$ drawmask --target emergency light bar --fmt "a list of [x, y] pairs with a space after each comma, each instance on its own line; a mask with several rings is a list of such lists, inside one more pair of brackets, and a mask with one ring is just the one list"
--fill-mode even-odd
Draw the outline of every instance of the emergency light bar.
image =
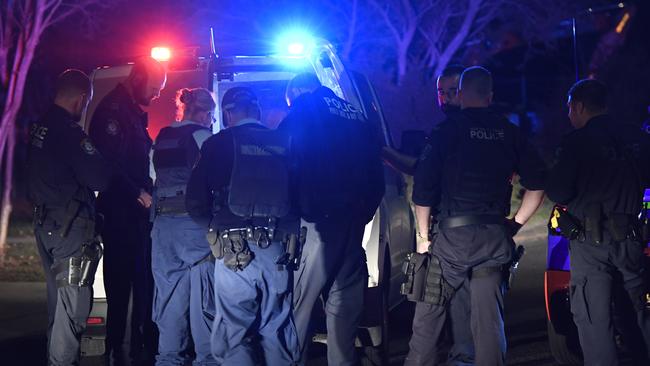
[[153, 47], [151, 50], [151, 57], [156, 60], [160, 62], [166, 62], [170, 60], [171, 58], [171, 52], [170, 48], [164, 47]]

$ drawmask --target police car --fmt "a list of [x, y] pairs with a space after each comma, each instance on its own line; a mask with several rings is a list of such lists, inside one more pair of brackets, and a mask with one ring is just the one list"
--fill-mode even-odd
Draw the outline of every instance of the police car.
[[[549, 347], [554, 358], [560, 365], [582, 365], [582, 355], [577, 330], [570, 308], [569, 288], [570, 284], [570, 273], [569, 240], [559, 235], [549, 227], [547, 262], [544, 278], [545, 296]], [[646, 189], [644, 197], [644, 207], [647, 211], [650, 207], [650, 189]], [[646, 250], [646, 268], [650, 269], [650, 242]], [[625, 308], [619, 311], [627, 311]], [[614, 306], [615, 315], [617, 310]], [[614, 321], [616, 326], [616, 317]]]
[[[151, 55], [163, 63], [168, 70], [167, 84], [160, 97], [146, 108], [149, 116], [149, 133], [154, 140], [160, 128], [168, 125], [175, 116], [174, 95], [179, 88], [203, 87], [212, 91], [217, 98], [215, 133], [221, 128], [220, 102], [225, 92], [232, 87], [245, 86], [252, 88], [258, 97], [262, 113], [261, 121], [270, 128], [276, 128], [288, 111], [284, 95], [287, 82], [296, 74], [307, 71], [315, 73], [323, 84], [364, 113], [370, 123], [378, 130], [382, 145], [392, 147], [393, 143], [376, 94], [367, 78], [359, 73], [347, 69], [337, 56], [334, 47], [325, 40], [311, 39], [307, 42], [286, 42], [280, 46], [283, 51], [263, 56], [241, 56], [225, 57], [217, 56], [214, 50], [209, 57], [197, 57], [197, 49], [174, 49], [159, 47], [153, 48]], [[364, 319], [357, 344], [365, 350], [368, 357], [363, 361], [379, 365], [386, 360], [388, 312], [404, 300], [399, 291], [404, 276], [400, 267], [406, 255], [414, 249], [414, 220], [406, 192], [406, 176], [385, 165], [385, 196], [373, 219], [366, 227], [362, 244], [366, 250], [369, 279], [366, 293]], [[87, 356], [104, 354], [106, 303], [101, 267], [99, 267], [94, 286], [94, 305], [88, 321], [88, 328], [82, 340], [82, 353]], [[90, 75], [94, 86], [94, 98], [82, 120], [87, 131], [96, 106], [102, 98], [127, 76], [132, 65], [99, 67]], [[326, 343], [326, 335], [320, 334], [313, 340]]]

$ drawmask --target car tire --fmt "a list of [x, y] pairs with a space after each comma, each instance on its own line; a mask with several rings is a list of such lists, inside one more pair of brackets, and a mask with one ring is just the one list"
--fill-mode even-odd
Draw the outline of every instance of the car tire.
[[390, 254], [388, 245], [386, 245], [383, 258], [382, 270], [380, 279], [381, 297], [381, 344], [377, 346], [365, 346], [363, 349], [363, 356], [361, 359], [361, 366], [389, 366], [389, 306], [388, 295], [390, 276]]
[[556, 332], [553, 325], [550, 321], [547, 321], [548, 338], [550, 350], [552, 355], [558, 364], [570, 366], [579, 365], [583, 365], [581, 354], [578, 337], [577, 334], [562, 335]]

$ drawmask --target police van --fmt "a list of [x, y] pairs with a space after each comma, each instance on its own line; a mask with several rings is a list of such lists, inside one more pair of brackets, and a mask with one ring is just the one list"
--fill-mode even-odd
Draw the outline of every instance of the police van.
[[[557, 231], [553, 229], [549, 220], [549, 230], [546, 269], [544, 275], [544, 284], [547, 320], [548, 340], [551, 352], [558, 365], [583, 365], [582, 353], [579, 341], [577, 328], [574, 322], [570, 307], [570, 269], [569, 240], [559, 235]], [[630, 311], [631, 303], [627, 303], [624, 296], [616, 298], [616, 293], [612, 293], [615, 299], [612, 305], [615, 327], [619, 325], [616, 316], [618, 312]], [[650, 216], [650, 189], [645, 189], [643, 206], [645, 214]], [[646, 277], [650, 269], [650, 241], [645, 249], [646, 259]], [[617, 287], [622, 289], [622, 285]]]
[[[174, 97], [177, 89], [202, 87], [212, 90], [217, 100], [215, 134], [221, 127], [220, 102], [225, 92], [232, 87], [245, 86], [253, 89], [259, 99], [262, 123], [271, 128], [276, 128], [288, 111], [284, 95], [287, 83], [296, 74], [307, 71], [315, 73], [323, 84], [361, 111], [376, 130], [383, 146], [393, 147], [393, 143], [376, 94], [367, 77], [346, 68], [337, 56], [333, 46], [325, 40], [313, 39], [308, 42], [288, 43], [281, 47], [282, 51], [262, 56], [217, 56], [214, 49], [208, 57], [197, 57], [197, 48], [181, 49], [153, 48], [151, 56], [164, 64], [168, 71], [167, 83], [159, 98], [146, 107], [149, 118], [149, 133], [154, 140], [160, 129], [174, 121], [175, 111]], [[368, 357], [363, 361], [372, 364], [380, 364], [386, 361], [388, 341], [388, 312], [404, 300], [399, 290], [404, 277], [400, 268], [407, 254], [415, 249], [414, 218], [408, 201], [406, 176], [385, 164], [385, 195], [373, 219], [366, 227], [362, 244], [366, 252], [369, 277], [365, 300], [364, 318], [357, 345], [364, 348]], [[103, 283], [101, 263], [94, 284], [94, 304], [87, 322], [88, 326], [82, 341], [82, 355], [87, 356], [100, 355], [105, 353], [106, 298]], [[82, 121], [87, 131], [96, 107], [103, 97], [129, 74], [132, 64], [96, 68], [91, 76], [94, 87], [94, 97]], [[320, 333], [313, 340], [326, 343], [326, 335]]]

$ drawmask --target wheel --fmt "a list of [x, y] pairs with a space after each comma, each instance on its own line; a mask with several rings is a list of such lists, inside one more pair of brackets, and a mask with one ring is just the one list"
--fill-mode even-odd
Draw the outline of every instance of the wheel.
[[361, 359], [361, 366], [389, 366], [389, 309], [388, 292], [390, 284], [388, 282], [390, 278], [390, 255], [388, 245], [386, 245], [383, 258], [383, 265], [380, 267], [382, 271], [380, 276], [381, 280], [379, 285], [381, 289], [380, 304], [381, 320], [380, 324], [381, 338], [381, 344], [374, 346], [365, 346], [363, 349], [363, 356]]
[[566, 365], [570, 366], [583, 364], [578, 337], [576, 333], [571, 332], [567, 335], [556, 333], [553, 324], [548, 320], [547, 325], [549, 346], [550, 346], [551, 353], [555, 360], [561, 365]]

